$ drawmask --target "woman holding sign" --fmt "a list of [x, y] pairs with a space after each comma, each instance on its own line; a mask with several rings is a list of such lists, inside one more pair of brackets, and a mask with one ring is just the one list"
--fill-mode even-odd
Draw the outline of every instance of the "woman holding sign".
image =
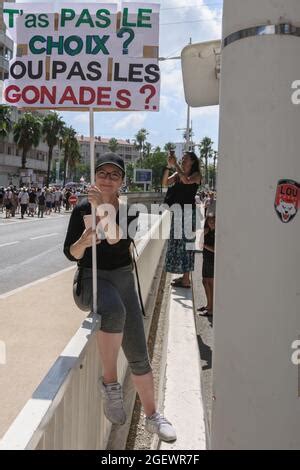
[[92, 241], [93, 235], [92, 228], [86, 228], [84, 222], [91, 213], [91, 205], [97, 208], [99, 219], [97, 227], [97, 248], [98, 312], [101, 316], [101, 326], [97, 338], [102, 365], [103, 375], [99, 380], [99, 386], [104, 402], [104, 413], [111, 422], [117, 424], [125, 424], [126, 418], [123, 403], [122, 386], [118, 383], [117, 372], [117, 360], [120, 348], [122, 347], [131, 369], [133, 382], [141, 400], [146, 416], [146, 430], [158, 434], [159, 438], [166, 441], [174, 441], [177, 435], [171, 424], [156, 410], [153, 377], [148, 355], [141, 308], [135, 285], [130, 250], [130, 246], [136, 230], [137, 216], [129, 216], [125, 209], [125, 219], [122, 215], [123, 210], [118, 196], [125, 174], [124, 160], [116, 154], [108, 153], [102, 156], [96, 165], [95, 184], [88, 192], [88, 200], [84, 200], [75, 207], [72, 213], [64, 246], [64, 252], [68, 259], [77, 262], [78, 270], [74, 285], [74, 299], [79, 307], [88, 310], [92, 309]]

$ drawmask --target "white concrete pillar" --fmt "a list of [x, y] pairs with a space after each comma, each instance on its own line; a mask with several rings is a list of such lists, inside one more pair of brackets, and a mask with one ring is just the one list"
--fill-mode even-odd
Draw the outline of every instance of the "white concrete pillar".
[[[300, 449], [300, 429], [299, 366], [292, 363], [292, 345], [300, 335], [300, 212], [288, 223], [282, 222], [275, 211], [274, 204], [278, 181], [288, 179], [300, 182], [300, 106], [292, 103], [292, 83], [300, 78], [300, 36], [270, 34], [244, 38], [228, 44], [222, 51], [220, 106], [220, 133], [217, 224], [213, 378], [213, 403], [211, 444], [213, 449]], [[300, 0], [224, 0], [223, 39], [240, 30], [260, 25], [287, 23], [300, 27]]]

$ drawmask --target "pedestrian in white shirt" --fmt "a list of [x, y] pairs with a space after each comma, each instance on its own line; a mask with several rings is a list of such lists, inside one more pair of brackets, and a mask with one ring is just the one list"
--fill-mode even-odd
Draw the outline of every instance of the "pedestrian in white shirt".
[[27, 206], [29, 202], [29, 197], [28, 190], [25, 188], [23, 188], [19, 195], [19, 200], [21, 208], [21, 219], [24, 219], [24, 214], [25, 214], [27, 210]]

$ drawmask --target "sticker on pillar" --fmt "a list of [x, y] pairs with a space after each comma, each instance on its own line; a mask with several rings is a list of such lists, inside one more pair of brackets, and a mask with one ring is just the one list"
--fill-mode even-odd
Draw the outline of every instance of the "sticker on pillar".
[[300, 184], [292, 180], [281, 180], [278, 182], [275, 203], [275, 209], [278, 216], [283, 223], [288, 223], [293, 220], [297, 213], [299, 205], [300, 193]]

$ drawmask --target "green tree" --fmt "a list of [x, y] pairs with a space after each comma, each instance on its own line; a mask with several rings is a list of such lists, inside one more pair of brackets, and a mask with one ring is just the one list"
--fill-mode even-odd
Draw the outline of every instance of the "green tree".
[[159, 151], [157, 152], [151, 153], [144, 163], [144, 168], [147, 169], [152, 169], [152, 186], [156, 189], [161, 188], [161, 183], [164, 169], [166, 165], [166, 153], [164, 152]]
[[12, 129], [11, 113], [11, 109], [9, 106], [1, 105], [0, 106], [0, 138], [2, 139], [7, 138], [9, 134]]
[[59, 143], [59, 139], [62, 137], [65, 124], [61, 117], [55, 112], [51, 112], [44, 117], [42, 131], [48, 146], [48, 161], [47, 176], [46, 185], [48, 188], [49, 184], [51, 167], [53, 152], [54, 147]]
[[216, 174], [216, 170], [213, 164], [209, 164], [208, 167], [208, 183], [211, 188], [215, 189]]
[[204, 160], [205, 164], [204, 166], [205, 170], [205, 184], [209, 184], [208, 177], [208, 162], [211, 157], [212, 157], [213, 151], [212, 147], [213, 143], [211, 139], [208, 137], [204, 137], [199, 146], [200, 154], [200, 162]]
[[164, 150], [167, 152], [171, 151], [169, 150], [174, 150], [176, 148], [176, 144], [172, 143], [173, 142], [169, 142], [164, 145]]
[[146, 152], [146, 157], [148, 158], [151, 152], [152, 148], [152, 144], [150, 142], [146, 142], [144, 146], [145, 154]]
[[131, 189], [132, 185], [133, 187], [134, 181], [133, 183], [134, 177], [134, 165], [130, 163], [126, 165], [126, 182], [127, 186]]
[[40, 118], [31, 113], [28, 112], [24, 114], [14, 126], [13, 131], [14, 137], [14, 141], [18, 147], [22, 149], [22, 169], [26, 169], [27, 155], [32, 147], [38, 147], [42, 134], [42, 122]]
[[144, 157], [144, 150], [146, 141], [149, 134], [149, 133], [145, 128], [141, 128], [135, 136], [135, 148], [137, 148], [139, 150], [140, 154], [140, 160], [142, 163], [142, 161]]
[[116, 138], [111, 138], [109, 141], [108, 146], [109, 150], [114, 153], [116, 152], [119, 146], [118, 142]]
[[81, 158], [80, 147], [78, 142], [77, 139], [73, 139], [71, 143], [70, 154], [68, 161], [71, 174], [73, 178], [75, 177], [77, 168], [80, 164], [81, 162]]
[[90, 166], [84, 163], [79, 162], [79, 163], [76, 164], [75, 173], [75, 178], [79, 178], [84, 177], [85, 179], [85, 181], [90, 181]]
[[76, 131], [71, 125], [70, 127], [66, 126], [63, 131], [62, 138], [62, 144], [64, 155], [63, 168], [64, 173], [64, 177], [63, 186], [65, 186], [66, 180], [66, 169], [68, 164], [71, 169], [74, 169], [76, 167], [76, 163], [80, 161], [81, 157], [80, 152], [80, 147], [78, 141], [76, 137]]

